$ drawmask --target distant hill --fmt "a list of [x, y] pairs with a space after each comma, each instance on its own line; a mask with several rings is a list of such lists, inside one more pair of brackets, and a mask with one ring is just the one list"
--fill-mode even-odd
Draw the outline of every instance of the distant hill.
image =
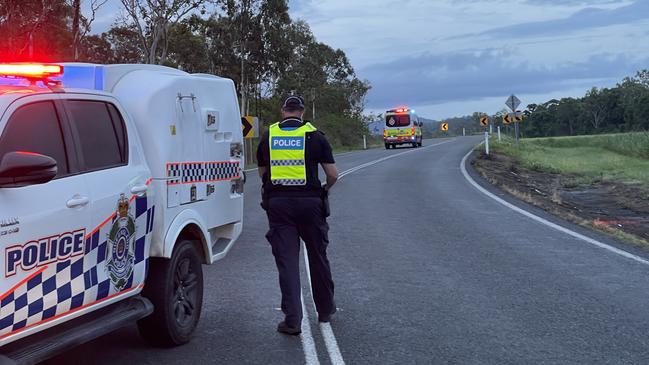
[[381, 135], [383, 134], [384, 122], [383, 120], [379, 120], [368, 123], [368, 129], [371, 135]]

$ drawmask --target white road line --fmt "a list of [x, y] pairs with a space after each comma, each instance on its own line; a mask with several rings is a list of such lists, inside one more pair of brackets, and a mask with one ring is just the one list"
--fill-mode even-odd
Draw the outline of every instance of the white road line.
[[345, 365], [343, 358], [338, 345], [337, 341], [330, 323], [320, 323], [320, 329], [324, 339], [325, 343], [329, 356], [332, 365]]
[[320, 363], [318, 357], [314, 339], [312, 335], [310, 323], [308, 313], [305, 306], [304, 301], [304, 296], [305, 295], [301, 294], [302, 307], [303, 313], [303, 317], [301, 325], [302, 332], [300, 336], [305, 356], [305, 360], [307, 365], [319, 365]]
[[[333, 365], [346, 365], [343, 358], [334, 333], [330, 323], [320, 323], [320, 328], [330, 360]], [[303, 310], [302, 332], [302, 342], [305, 354], [305, 358], [308, 364], [315, 358], [314, 364], [318, 364], [317, 353], [311, 333], [307, 310], [304, 305], [304, 294], [301, 293], [302, 306]], [[345, 176], [365, 168], [376, 164], [405, 154], [423, 150], [432, 147], [450, 142], [453, 140], [449, 140], [418, 149], [410, 150], [381, 158], [349, 169], [339, 174], [339, 180]], [[312, 294], [311, 277], [306, 247], [302, 240], [303, 254], [307, 276], [309, 289]], [[312, 303], [315, 313], [317, 314], [317, 309], [313, 300]]]
[[454, 140], [448, 140], [443, 142], [442, 142], [417, 149], [414, 149], [387, 156], [373, 161], [368, 162], [363, 164], [349, 169], [344, 171], [339, 174], [339, 179], [341, 179], [345, 176], [367, 167], [371, 166], [390, 159], [406, 154], [424, 150], [433, 147], [441, 145], [452, 141]]
[[[319, 323], [321, 332], [322, 333], [326, 348], [332, 365], [345, 365], [343, 358], [338, 345], [337, 341], [330, 323]], [[303, 254], [307, 276], [310, 291], [312, 292], [311, 281], [311, 277], [307, 253], [306, 247], [303, 241], [302, 242]], [[313, 295], [311, 295], [312, 300], [312, 304], [316, 314], [317, 314], [317, 309], [313, 300]], [[304, 301], [303, 296], [302, 299]]]
[[561, 226], [551, 222], [512, 204], [508, 202], [488, 191], [473, 180], [468, 173], [466, 169], [466, 161], [473, 151], [473, 149], [465, 155], [460, 164], [460, 168], [466, 180], [479, 191], [501, 204], [523, 215], [549, 227], [596, 246], [643, 264], [649, 265], [649, 261], [641, 257], [591, 238]]

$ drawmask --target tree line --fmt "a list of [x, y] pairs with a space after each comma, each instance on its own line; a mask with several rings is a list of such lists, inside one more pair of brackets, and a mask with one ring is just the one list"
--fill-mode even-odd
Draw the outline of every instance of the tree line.
[[[519, 124], [521, 136], [529, 138], [630, 132], [643, 131], [649, 131], [649, 70], [638, 71], [634, 76], [625, 78], [613, 88], [591, 88], [582, 98], [571, 98], [553, 99], [541, 104], [529, 104], [522, 112], [525, 119]], [[485, 129], [479, 125], [480, 116], [488, 116], [492, 125], [501, 127], [501, 132], [514, 135], [514, 124], [504, 125], [503, 116], [511, 111], [504, 109], [492, 115], [479, 112], [475, 112], [470, 115], [445, 119], [449, 124], [449, 132], [440, 132], [439, 127], [440, 122], [433, 123], [425, 129], [426, 135], [436, 137], [452, 135], [462, 135], [463, 130], [468, 134], [482, 133]]]
[[290, 18], [288, 0], [120, 0], [121, 10], [110, 29], [100, 34], [92, 34], [91, 29], [97, 12], [108, 0], [0, 0], [0, 61], [74, 61], [106, 64], [123, 63], [144, 63], [164, 65], [181, 69], [191, 73], [209, 73], [232, 79], [236, 85], [242, 111], [246, 114], [259, 116], [266, 124], [278, 120], [281, 101], [289, 93], [297, 93], [305, 97], [307, 104], [307, 119], [314, 121], [317, 127], [325, 131], [334, 145], [343, 146], [358, 145], [366, 128], [363, 117], [365, 97], [370, 87], [368, 82], [358, 78], [352, 65], [343, 51], [317, 41], [307, 22]]
[[613, 88], [592, 88], [582, 98], [571, 98], [553, 99], [541, 104], [531, 104], [523, 111], [525, 118], [521, 126], [522, 136], [529, 137], [563, 136], [592, 134], [643, 131], [649, 130], [649, 70], [639, 71], [634, 77], [627, 77]]

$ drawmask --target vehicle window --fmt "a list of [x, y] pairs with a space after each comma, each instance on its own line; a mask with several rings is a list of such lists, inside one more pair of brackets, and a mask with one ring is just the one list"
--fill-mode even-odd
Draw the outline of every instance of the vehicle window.
[[408, 115], [389, 115], [391, 116], [386, 116], [386, 126], [389, 127], [399, 127], [408, 126], [410, 123], [410, 116]]
[[57, 161], [57, 166], [58, 170], [57, 177], [65, 175], [69, 173], [69, 167], [61, 128], [54, 104], [50, 101], [43, 101], [30, 104], [21, 107], [14, 112], [10, 118], [2, 134], [0, 141], [0, 158], [9, 152], [22, 151], [32, 152], [42, 154], [51, 157]]
[[127, 135], [123, 119], [121, 115], [115, 106], [111, 104], [107, 104], [108, 109], [110, 113], [113, 124], [113, 126], [118, 142], [123, 163], [128, 163], [128, 142]]
[[85, 170], [88, 171], [108, 168], [122, 165], [127, 163], [126, 155], [124, 130], [121, 118], [114, 123], [107, 103], [95, 101], [70, 100], [65, 103], [71, 117], [71, 125], [77, 132], [80, 142], [80, 148], [85, 164]]

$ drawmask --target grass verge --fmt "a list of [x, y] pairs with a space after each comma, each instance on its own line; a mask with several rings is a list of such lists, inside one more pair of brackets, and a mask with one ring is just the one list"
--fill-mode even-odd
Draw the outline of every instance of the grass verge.
[[549, 138], [526, 139], [520, 140], [520, 145], [516, 146], [512, 140], [508, 138], [501, 143], [492, 143], [492, 150], [517, 158], [523, 167], [536, 171], [547, 172], [572, 176], [564, 181], [567, 187], [587, 186], [603, 181], [639, 185], [649, 192], [649, 133], [629, 133], [627, 134]]
[[649, 161], [649, 155], [645, 151], [649, 143], [649, 133], [630, 133], [624, 134], [551, 138], [523, 139], [517, 147], [512, 139], [504, 139], [502, 143], [490, 142], [492, 153], [489, 157], [481, 153], [474, 165], [481, 175], [491, 183], [517, 198], [537, 206], [553, 214], [578, 224], [606, 233], [649, 250]]

